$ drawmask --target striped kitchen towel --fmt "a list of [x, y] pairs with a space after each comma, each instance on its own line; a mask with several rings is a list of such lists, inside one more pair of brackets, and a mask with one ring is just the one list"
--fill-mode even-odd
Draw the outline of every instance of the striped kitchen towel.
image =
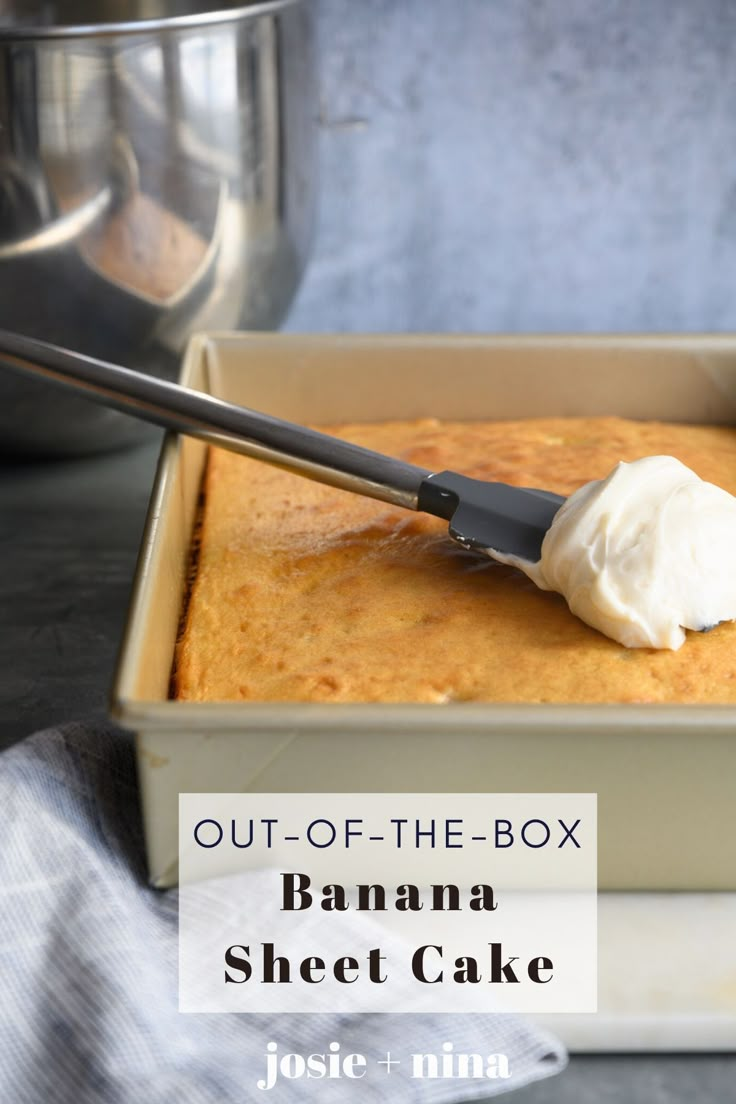
[[[436, 1104], [486, 1098], [558, 1072], [565, 1066], [565, 1052], [556, 1040], [522, 1019], [508, 1015], [391, 1015], [339, 1016], [329, 1013], [293, 1015], [186, 1015], [177, 1011], [177, 894], [147, 887], [132, 740], [127, 734], [102, 723], [68, 725], [40, 733], [0, 755], [0, 807], [6, 811], [0, 862], [0, 973], [0, 1101], [16, 1104], [239, 1104], [256, 1100], [341, 1102], [424, 1101]], [[411, 1040], [412, 1050], [437, 1054], [446, 1040], [458, 1040], [464, 1051], [508, 1056], [509, 1079], [414, 1080], [401, 1067], [357, 1080], [279, 1080], [271, 1090], [258, 1089], [257, 1082], [265, 1077], [267, 1044], [277, 1040], [280, 1052], [321, 1053], [336, 1039], [343, 1050], [375, 1056], [400, 1047], [402, 1038]]]

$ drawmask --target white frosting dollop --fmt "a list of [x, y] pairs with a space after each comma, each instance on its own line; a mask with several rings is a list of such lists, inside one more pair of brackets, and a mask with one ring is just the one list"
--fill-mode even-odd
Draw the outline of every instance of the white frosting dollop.
[[565, 597], [572, 612], [588, 624], [627, 647], [647, 647], [678, 650], [685, 640], [685, 629], [702, 630], [736, 617], [736, 498], [724, 490], [699, 478], [694, 472], [672, 456], [655, 456], [617, 465], [607, 478], [589, 483], [579, 489], [562, 505], [545, 537], [539, 562], [534, 564], [516, 557], [494, 556], [521, 569], [542, 589], [557, 591]]

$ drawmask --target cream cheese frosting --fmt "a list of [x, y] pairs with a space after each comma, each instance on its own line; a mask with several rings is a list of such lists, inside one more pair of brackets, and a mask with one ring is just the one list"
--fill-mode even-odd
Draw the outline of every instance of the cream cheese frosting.
[[568, 498], [555, 517], [542, 545], [541, 559], [536, 563], [493, 553], [494, 557], [522, 569], [539, 588], [562, 593], [572, 612], [588, 624], [625, 646], [678, 650], [685, 641], [685, 629], [706, 630], [723, 621], [736, 619], [736, 497], [703, 479], [673, 456], [651, 456], [628, 463], [620, 462], [606, 478], [587, 483]]

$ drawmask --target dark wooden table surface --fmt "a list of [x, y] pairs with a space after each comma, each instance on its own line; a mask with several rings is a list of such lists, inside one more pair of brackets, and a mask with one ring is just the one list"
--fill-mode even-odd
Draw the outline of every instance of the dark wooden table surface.
[[85, 459], [0, 464], [0, 608], [3, 628], [0, 647], [0, 740], [6, 745], [35, 730], [71, 718], [104, 712], [158, 450], [158, 433], [150, 432], [150, 443], [126, 452]]
[[[31, 463], [6, 463], [0, 467], [0, 615], [2, 622], [0, 665], [0, 739], [7, 745], [42, 727], [80, 716], [103, 715], [123, 621], [157, 453], [155, 442], [131, 451], [90, 459]], [[560, 1078], [521, 1091], [512, 1098], [520, 1104], [725, 1104], [736, 1099], [736, 1058], [729, 1056], [576, 1056]]]

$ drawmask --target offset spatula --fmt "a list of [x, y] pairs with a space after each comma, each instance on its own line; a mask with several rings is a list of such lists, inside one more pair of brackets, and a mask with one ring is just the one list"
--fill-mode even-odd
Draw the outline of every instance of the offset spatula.
[[450, 471], [435, 473], [307, 428], [245, 408], [184, 387], [26, 337], [0, 330], [0, 355], [3, 363], [70, 386], [95, 401], [156, 424], [273, 464], [324, 483], [413, 510], [425, 512], [448, 520], [450, 536], [464, 547], [484, 553], [501, 552], [537, 562], [545, 534], [564, 499], [550, 492], [473, 479]]

